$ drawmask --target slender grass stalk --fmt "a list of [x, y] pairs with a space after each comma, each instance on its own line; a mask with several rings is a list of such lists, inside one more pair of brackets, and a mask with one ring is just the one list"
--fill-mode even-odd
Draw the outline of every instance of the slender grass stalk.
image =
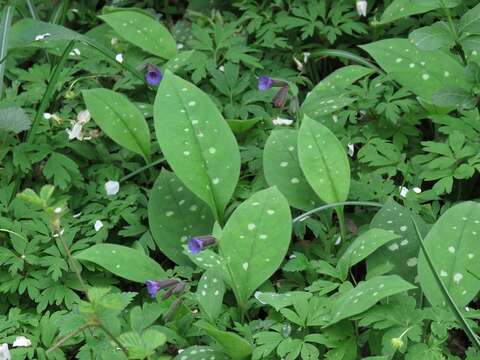
[[[14, 6], [6, 6], [3, 12], [2, 19], [0, 25], [0, 59], [5, 59], [7, 55], [8, 51], [8, 37], [10, 30], [10, 28], [14, 11]], [[3, 60], [0, 64], [0, 100], [3, 92], [3, 82], [6, 64]]]
[[120, 183], [125, 181], [148, 169], [153, 167], [165, 161], [165, 158], [160, 158], [130, 173], [123, 177], [119, 180]]
[[320, 50], [313, 51], [311, 55], [313, 58], [320, 57], [336, 57], [340, 58], [347, 59], [375, 70], [378, 74], [385, 74], [381, 69], [366, 59], [360, 56], [348, 51], [332, 49], [318, 49]]
[[344, 208], [343, 206], [339, 206], [335, 208], [335, 210], [337, 214], [340, 230], [341, 237], [342, 241], [346, 239], [347, 235], [347, 230], [345, 220], [344, 212]]
[[384, 204], [373, 202], [351, 201], [344, 201], [346, 202], [341, 202], [329, 204], [324, 205], [304, 213], [293, 219], [293, 223], [300, 222], [305, 220], [313, 214], [329, 209], [334, 208], [341, 206], [352, 205], [361, 206], [365, 206], [382, 207], [383, 205]]
[[431, 257], [424, 244], [423, 239], [417, 224], [412, 216], [410, 217], [415, 229], [417, 237], [419, 240], [422, 251], [438, 286], [442, 293], [448, 305], [452, 311], [457, 320], [469, 338], [476, 349], [480, 352], [480, 342], [479, 338], [472, 329], [464, 317], [459, 308], [451, 296], [447, 288], [441, 279], [434, 265]]
[[51, 16], [50, 21], [52, 23], [57, 24], [61, 24], [63, 23], [66, 16], [66, 14], [70, 6], [70, 0], [62, 0], [57, 6]]

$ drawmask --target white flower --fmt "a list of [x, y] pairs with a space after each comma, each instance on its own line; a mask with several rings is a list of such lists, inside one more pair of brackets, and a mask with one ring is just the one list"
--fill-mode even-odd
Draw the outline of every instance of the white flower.
[[180, 50], [184, 48], [184, 45], [182, 43], [178, 43], [176, 47], [177, 47], [178, 50]]
[[11, 360], [11, 355], [8, 346], [9, 345], [5, 343], [0, 345], [0, 360]]
[[76, 139], [80, 140], [83, 140], [83, 136], [82, 131], [83, 125], [79, 123], [74, 123], [72, 129], [66, 129], [66, 131], [68, 134], [69, 141], [70, 140]]
[[421, 188], [418, 187], [414, 187], [412, 190], [416, 193], [418, 194], [422, 192]]
[[44, 114], [43, 112], [43, 117], [47, 120], [51, 119], [52, 118], [52, 114], [47, 112], [45, 112]]
[[354, 153], [354, 144], [350, 143], [347, 144], [348, 150], [348, 155], [351, 157], [353, 157]]
[[91, 115], [88, 109], [82, 111], [77, 114], [77, 122], [84, 124], [91, 120]]
[[100, 220], [96, 220], [94, 226], [95, 231], [100, 231], [103, 227], [104, 226], [102, 221]]
[[357, 0], [356, 3], [356, 9], [359, 16], [367, 17], [367, 8], [368, 4], [366, 0]]
[[58, 207], [54, 209], [54, 211], [57, 215], [58, 214], [62, 212], [62, 208], [60, 207]]
[[116, 46], [118, 43], [118, 38], [114, 37], [113, 37], [110, 42], [111, 44], [111, 46]]
[[40, 41], [45, 39], [51, 35], [50, 33], [46, 33], [44, 34], [40, 34], [35, 37], [35, 41]]
[[306, 64], [311, 54], [310, 52], [303, 52], [303, 62]]
[[276, 117], [278, 118], [273, 119], [272, 121], [274, 125], [291, 125], [293, 122], [293, 120]]
[[117, 62], [122, 63], [123, 63], [124, 59], [123, 61], [123, 54], [120, 53], [116, 55], [115, 58]]
[[296, 65], [298, 71], [301, 72], [303, 71], [303, 66], [302, 62], [300, 62], [294, 55], [293, 60]]
[[334, 244], [337, 246], [340, 245], [342, 239], [341, 236], [338, 236]]
[[17, 336], [12, 346], [13, 347], [27, 347], [31, 346], [31, 342], [30, 339], [29, 339], [24, 336]]
[[218, 71], [224, 72], [224, 70], [225, 70], [223, 65], [221, 65], [218, 69], [220, 70]]
[[111, 196], [116, 195], [119, 191], [120, 185], [118, 181], [110, 180], [105, 183], [104, 187], [107, 194], [107, 195]]
[[400, 196], [404, 198], [406, 197], [409, 191], [409, 189], [405, 187], [401, 186], [403, 187], [399, 187], [400, 191]]
[[81, 54], [80, 50], [78, 48], [74, 48], [69, 54], [71, 56], [80, 56]]

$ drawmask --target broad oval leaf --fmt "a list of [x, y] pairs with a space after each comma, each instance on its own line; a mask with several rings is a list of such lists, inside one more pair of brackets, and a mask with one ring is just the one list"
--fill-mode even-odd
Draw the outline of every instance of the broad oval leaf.
[[382, 15], [379, 23], [382, 24], [388, 23], [399, 19], [413, 15], [420, 14], [439, 8], [443, 7], [442, 3], [449, 8], [457, 6], [462, 0], [447, 0], [443, 1], [433, 0], [394, 0], [387, 8]]
[[298, 131], [289, 129], [281, 129], [272, 131], [265, 145], [263, 157], [263, 163], [265, 178], [267, 182], [270, 186], [276, 186], [279, 190], [287, 199], [290, 205], [296, 208], [304, 210], [309, 210], [319, 206], [321, 202], [311, 187], [304, 175], [300, 167], [297, 150], [297, 145]]
[[168, 162], [179, 178], [192, 192], [209, 205], [218, 220], [223, 217], [223, 211], [230, 199], [236, 186], [240, 170], [240, 155], [234, 135], [211, 99], [193, 84], [178, 77], [167, 70], [158, 90], [154, 105], [154, 114], [156, 134], [161, 148]]
[[31, 125], [31, 121], [28, 116], [22, 108], [15, 106], [0, 109], [0, 130], [9, 131], [17, 134], [21, 132], [29, 129]]
[[305, 301], [309, 299], [313, 296], [311, 293], [298, 291], [292, 291], [284, 293], [264, 292], [256, 291], [254, 295], [259, 302], [264, 305], [270, 305], [278, 311], [293, 304], [295, 298], [300, 297], [305, 298]]
[[202, 360], [206, 359], [225, 360], [229, 360], [229, 357], [224, 353], [207, 346], [196, 346], [196, 345], [185, 349], [172, 360]]
[[350, 167], [346, 152], [341, 143], [329, 129], [321, 124], [307, 117], [306, 116], [302, 122], [298, 136], [298, 149], [300, 165], [309, 183], [320, 198], [327, 203], [333, 203], [347, 200], [350, 184]]
[[142, 283], [148, 280], [154, 280], [163, 279], [167, 276], [160, 265], [152, 259], [140, 251], [124, 246], [113, 244], [105, 244], [97, 244], [85, 250], [76, 253], [74, 257], [77, 259], [94, 263], [104, 268], [117, 276], [133, 281]]
[[246, 303], [251, 294], [277, 270], [286, 255], [290, 242], [292, 225], [290, 211], [287, 201], [276, 188], [270, 188], [256, 193], [238, 207], [231, 216], [223, 230], [222, 237], [219, 244], [221, 251], [232, 278], [232, 286], [236, 287], [240, 302]]
[[[480, 204], [473, 202], [465, 202], [449, 208], [437, 221], [424, 239], [424, 244], [442, 281], [458, 307], [463, 307], [476, 297], [480, 289], [480, 281], [477, 277], [480, 273], [480, 249], [479, 245], [480, 223]], [[445, 300], [427, 263], [425, 257], [422, 252], [419, 257], [418, 270], [419, 278], [422, 289], [430, 303], [435, 306], [443, 306]]]
[[444, 47], [449, 47], [453, 45], [455, 41], [455, 39], [447, 23], [442, 21], [440, 21], [428, 26], [417, 29], [413, 31], [409, 34], [409, 38], [419, 49], [429, 51], [438, 49]]
[[379, 301], [386, 297], [410, 290], [416, 287], [400, 277], [396, 275], [389, 275], [387, 276], [380, 276], [361, 282], [354, 288], [341, 294], [334, 299], [332, 297], [332, 317], [327, 327], [344, 319], [361, 313], [369, 309]]
[[459, 25], [459, 31], [465, 35], [469, 33], [472, 34], [480, 34], [480, 3], [465, 13], [460, 20]]
[[198, 283], [196, 294], [197, 301], [199, 302], [201, 308], [213, 323], [221, 313], [223, 298], [225, 291], [225, 286], [222, 272], [217, 268], [210, 268], [203, 274]]
[[82, 93], [87, 107], [93, 118], [103, 131], [111, 138], [120, 145], [132, 151], [141, 155], [147, 160], [150, 154], [150, 134], [148, 126], [140, 110], [123, 95], [117, 93], [111, 90], [98, 88], [98, 89], [83, 90]]
[[367, 51], [386, 72], [402, 85], [416, 94], [428, 100], [437, 92], [446, 86], [454, 86], [469, 90], [470, 88], [465, 79], [464, 69], [454, 57], [447, 53], [440, 50], [424, 51], [420, 50], [407, 39], [387, 39], [361, 46], [361, 48]]
[[183, 245], [185, 245], [188, 239], [194, 236], [205, 235], [211, 233], [214, 221], [208, 206], [187, 189], [174, 173], [168, 171], [163, 169], [154, 184], [149, 196], [148, 209], [148, 215], [150, 227], [153, 237], [159, 248], [166, 256], [179, 265], [193, 265], [189, 259], [183, 252]]
[[136, 11], [121, 10], [113, 12], [109, 14], [98, 16], [108, 24], [122, 37], [133, 44], [154, 55], [167, 59], [172, 58], [176, 53], [176, 46], [175, 41], [167, 29], [159, 22], [149, 16]]

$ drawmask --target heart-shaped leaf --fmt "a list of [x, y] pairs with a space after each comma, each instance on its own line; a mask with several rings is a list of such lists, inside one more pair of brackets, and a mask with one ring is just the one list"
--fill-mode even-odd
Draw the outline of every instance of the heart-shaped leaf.
[[76, 259], [94, 263], [104, 268], [117, 276], [133, 281], [143, 283], [148, 280], [166, 279], [166, 274], [160, 265], [142, 252], [128, 247], [114, 244], [96, 244], [89, 248], [74, 254]]
[[317, 122], [305, 116], [298, 135], [298, 153], [301, 167], [309, 183], [320, 198], [327, 203], [333, 203], [347, 200], [350, 184], [350, 170], [348, 158], [344, 148], [340, 142], [328, 128]]
[[159, 248], [166, 256], [179, 265], [190, 265], [192, 264], [188, 257], [183, 253], [183, 247], [190, 237], [210, 234], [212, 230], [214, 221], [210, 210], [206, 204], [199, 199], [185, 187], [175, 174], [163, 169], [156, 180], [150, 193], [148, 205], [148, 214], [150, 227], [153, 237]]
[[290, 205], [299, 209], [305, 210], [309, 210], [316, 207], [321, 203], [317, 196], [307, 181], [300, 167], [297, 150], [297, 145], [298, 131], [289, 129], [278, 130], [272, 131], [265, 145], [263, 159], [264, 172], [267, 183], [271, 186], [276, 186], [288, 200]]
[[140, 110], [123, 95], [117, 93], [111, 90], [98, 88], [96, 89], [83, 90], [82, 93], [87, 107], [93, 118], [103, 131], [111, 138], [120, 145], [132, 151], [141, 155], [147, 160], [150, 154], [150, 134], [148, 126]]
[[167, 59], [176, 55], [176, 46], [175, 41], [170, 33], [161, 23], [149, 16], [136, 11], [122, 10], [99, 16], [103, 20], [107, 23], [122, 37], [133, 44], [154, 55]]
[[277, 270], [284, 258], [289, 246], [291, 234], [291, 215], [287, 201], [276, 188], [270, 188], [256, 193], [238, 207], [231, 216], [224, 229], [221, 240], [219, 245], [232, 279], [232, 285], [236, 290], [237, 300], [244, 305], [253, 292]]
[[168, 162], [179, 178], [192, 192], [209, 205], [218, 220], [222, 220], [224, 208], [229, 201], [237, 184], [240, 168], [240, 155], [234, 135], [211, 99], [203, 92], [194, 85], [174, 75], [171, 71], [167, 71], [158, 89], [154, 106], [154, 114], [156, 134], [161, 148]]
[[[430, 255], [434, 266], [437, 270], [448, 291], [458, 307], [463, 307], [476, 297], [480, 289], [480, 281], [476, 275], [480, 274], [480, 264], [477, 260], [480, 256], [479, 240], [480, 228], [480, 204], [473, 202], [465, 202], [449, 208], [437, 221], [424, 239], [424, 244]], [[426, 261], [422, 252], [419, 257], [418, 268], [418, 273], [421, 286], [430, 304], [443, 307], [445, 300]]]

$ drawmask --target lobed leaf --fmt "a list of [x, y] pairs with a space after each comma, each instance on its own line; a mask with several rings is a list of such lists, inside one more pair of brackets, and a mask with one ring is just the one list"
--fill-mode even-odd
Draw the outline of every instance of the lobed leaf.
[[16, 134], [29, 129], [31, 125], [31, 121], [28, 116], [22, 108], [15, 106], [0, 109], [0, 130], [8, 131], [12, 132]]

